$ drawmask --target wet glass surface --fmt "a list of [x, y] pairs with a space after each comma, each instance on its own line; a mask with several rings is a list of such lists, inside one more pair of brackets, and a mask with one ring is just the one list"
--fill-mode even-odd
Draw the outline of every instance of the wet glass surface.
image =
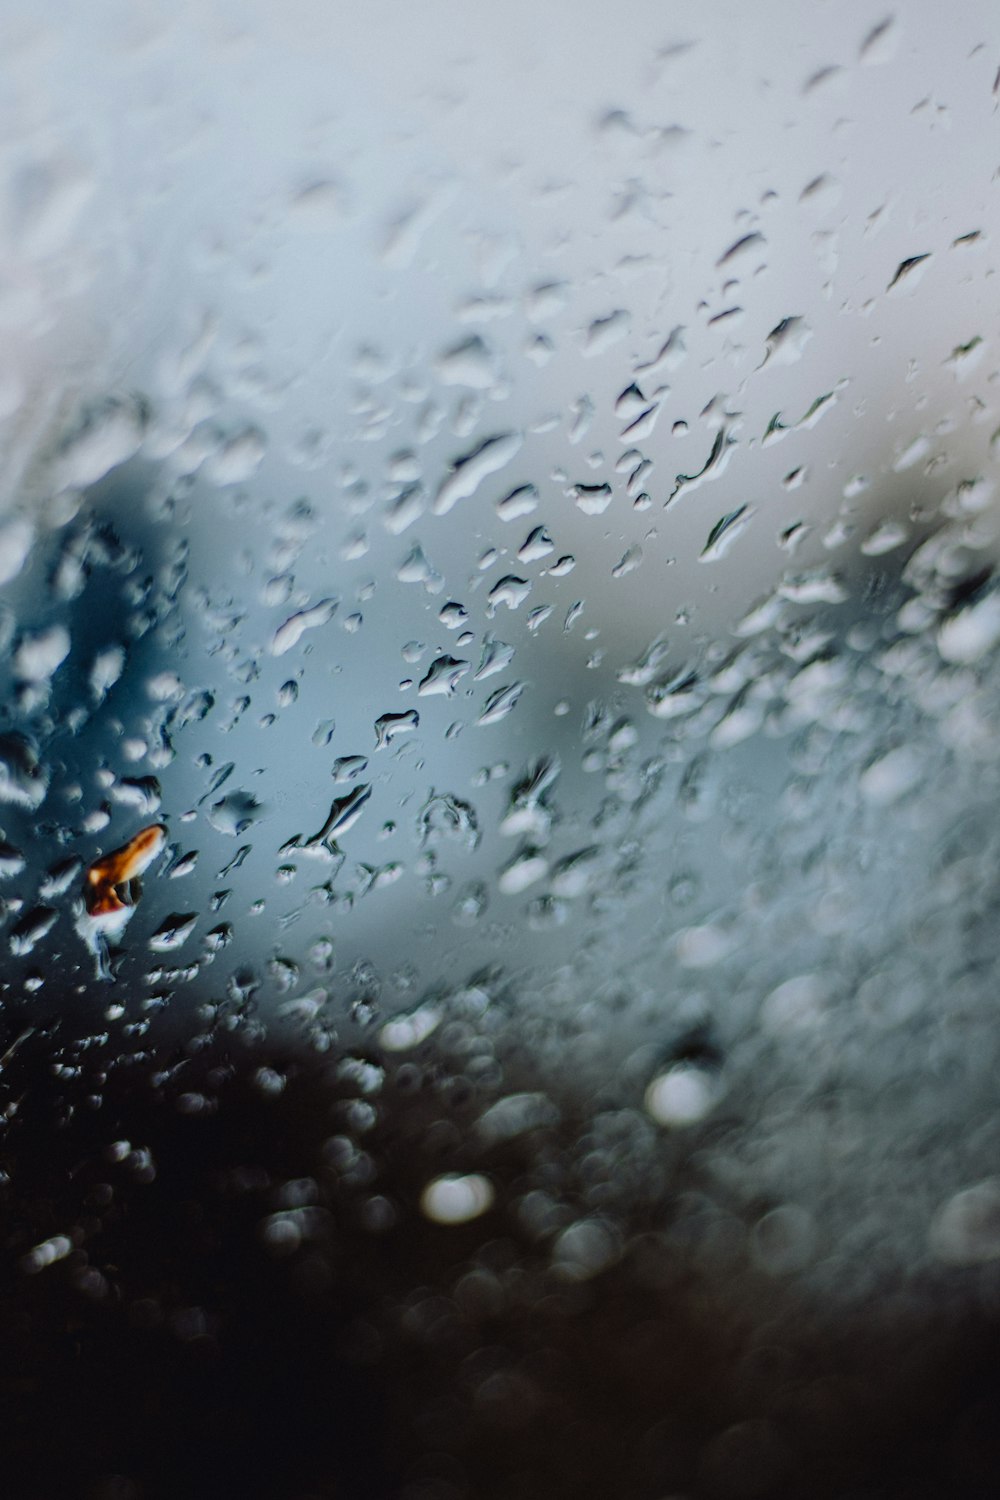
[[616, 1494], [654, 1500], [993, 1494], [1000, 1237], [996, 1004], [1000, 647], [996, 266], [1000, 28], [992, 5], [667, 7], [374, 5], [351, 17], [322, 3], [105, 6], [85, 21], [53, 1], [0, 16], [0, 674], [0, 1158], [5, 1268], [0, 1327], [12, 1494], [143, 1500], [218, 1495], [431, 1499]]

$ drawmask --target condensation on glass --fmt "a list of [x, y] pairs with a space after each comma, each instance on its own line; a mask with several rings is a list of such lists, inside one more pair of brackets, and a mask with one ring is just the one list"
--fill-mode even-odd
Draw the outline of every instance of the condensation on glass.
[[[171, 1059], [229, 1036], [262, 1095], [281, 1097], [289, 1067], [328, 1063], [350, 1103], [324, 1149], [329, 1181], [353, 1181], [367, 1231], [443, 1246], [406, 1317], [461, 1323], [471, 1359], [519, 1264], [543, 1321], [616, 1274], [649, 1288], [691, 1264], [738, 1307], [863, 1307], [889, 1284], [936, 1284], [1000, 1259], [995, 999], [1000, 601], [995, 582], [1000, 407], [996, 307], [1000, 39], [992, 6], [751, 5], [367, 5], [290, 4], [102, 5], [84, 23], [54, 3], [5, 8], [0, 163], [0, 517], [2, 996], [12, 1052], [42, 1036], [70, 1100], [128, 1056], [151, 1059], [163, 1098], [188, 1114], [226, 1109], [224, 1081], [192, 1091]], [[753, 1404], [705, 1443], [700, 1472], [710, 1494], [767, 1493], [794, 1460]], [[544, 1413], [555, 1374], [484, 1355], [458, 1382], [474, 1421], [515, 1433]], [[325, 1182], [261, 1221], [264, 1252], [291, 1258], [321, 1237]], [[54, 1275], [73, 1239], [25, 1244], [26, 1271]], [[397, 1151], [415, 1178], [408, 1199], [385, 1188]], [[654, 1472], [664, 1434], [621, 1461], [628, 1464]]]

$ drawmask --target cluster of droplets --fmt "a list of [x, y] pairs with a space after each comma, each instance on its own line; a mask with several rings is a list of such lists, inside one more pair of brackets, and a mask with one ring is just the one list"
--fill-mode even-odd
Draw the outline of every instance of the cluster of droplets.
[[[43, 1037], [67, 1108], [98, 1108], [113, 1069], [142, 1064], [184, 1117], [218, 1111], [234, 1065], [222, 1061], [193, 1087], [163, 1041], [181, 1034], [187, 1058], [245, 1046], [260, 1099], [280, 1102], [294, 1073], [278, 1044], [331, 1068], [338, 1100], [316, 1174], [269, 1185], [257, 1236], [265, 1254], [295, 1263], [326, 1243], [342, 1194], [374, 1237], [417, 1215], [441, 1232], [503, 1225], [544, 1267], [526, 1292], [499, 1250], [463, 1264], [445, 1298], [415, 1295], [399, 1313], [408, 1334], [431, 1343], [482, 1310], [586, 1285], [641, 1253], [774, 1281], [808, 1275], [834, 1289], [885, 1234], [872, 1197], [892, 1203], [898, 1235], [937, 1265], [973, 1266], [998, 1256], [995, 1183], [955, 1184], [942, 1161], [916, 1166], [930, 1127], [947, 1132], [952, 1093], [915, 1082], [952, 1071], [987, 1116], [990, 1009], [974, 976], [992, 961], [1000, 599], [994, 581], [996, 431], [991, 340], [975, 326], [990, 261], [986, 231], [893, 211], [896, 180], [874, 184], [863, 212], [847, 212], [845, 169], [781, 152], [738, 193], [685, 197], [684, 180], [713, 182], [714, 137], [638, 100], [586, 123], [604, 204], [596, 268], [551, 219], [549, 201], [582, 188], [552, 172], [519, 233], [470, 230], [454, 180], [438, 177], [371, 209], [377, 334], [338, 304], [301, 369], [285, 368], [267, 285], [283, 278], [274, 243], [340, 247], [354, 189], [333, 170], [298, 172], [249, 216], [246, 247], [195, 235], [192, 298], [135, 378], [150, 393], [79, 401], [21, 473], [30, 503], [0, 524], [5, 721], [0, 730], [3, 1003], [15, 1025], [0, 1071]], [[5, 235], [53, 282], [98, 190], [92, 174], [58, 154], [18, 170]], [[892, 63], [901, 23], [884, 20], [797, 84], [795, 108], [837, 115], [839, 84]], [[385, 1184], [393, 1165], [375, 1144], [389, 1112], [416, 1100], [422, 1179], [408, 1199]], [[86, 1296], [106, 1295], [69, 1225], [24, 1250], [27, 1274], [71, 1261]], [[500, 1413], [532, 1400], [530, 1376], [483, 1361], [468, 1375], [474, 1403]], [[457, 237], [475, 267], [423, 323], [415, 312]], [[108, 1163], [144, 1183], [157, 1169], [149, 1148], [118, 1141]], [[698, 218], [695, 273], [665, 253], [676, 219]], [[5, 442], [30, 406], [16, 369], [0, 383]], [[879, 352], [913, 322], [913, 356], [896, 381]], [[906, 129], [943, 130], [946, 107], [913, 100]], [[665, 49], [648, 66], [684, 83], [687, 49]], [[983, 1178], [994, 1139], [986, 1129], [969, 1148], [969, 1173]], [[181, 1340], [210, 1332], [210, 1317], [187, 1308], [175, 1327]], [[237, 268], [248, 299], [237, 315], [219, 284]], [[908, 1085], [911, 1103], [871, 1101], [886, 1077]], [[953, 1017], [984, 1047], [971, 1061]], [[7, 298], [4, 328], [32, 322]], [[957, 308], [938, 328], [929, 297]]]

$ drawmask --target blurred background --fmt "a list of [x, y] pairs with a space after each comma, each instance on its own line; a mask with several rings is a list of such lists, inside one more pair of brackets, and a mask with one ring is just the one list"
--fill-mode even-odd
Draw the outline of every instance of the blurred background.
[[[995, 1001], [1000, 726], [995, 265], [1000, 26], [991, 4], [694, 4], [427, 6], [107, 3], [84, 22], [71, 5], [12, 3], [0, 18], [0, 674], [0, 1192], [3, 1196], [2, 1390], [10, 1495], [118, 1500], [638, 1496], [638, 1500], [993, 1495], [997, 1477], [1000, 1194]], [[163, 844], [110, 918], [88, 908], [87, 870], [156, 824]]]

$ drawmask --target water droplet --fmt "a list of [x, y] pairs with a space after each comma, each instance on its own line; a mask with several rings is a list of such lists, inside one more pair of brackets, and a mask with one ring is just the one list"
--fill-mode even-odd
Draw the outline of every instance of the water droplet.
[[438, 695], [453, 696], [462, 677], [470, 668], [470, 662], [442, 654], [433, 661], [418, 686], [418, 693], [422, 696]]
[[450, 601], [442, 607], [438, 615], [439, 621], [449, 630], [459, 629], [467, 623], [469, 617], [468, 612], [463, 605], [455, 601]]
[[6, 879], [23, 873], [26, 866], [25, 857], [21, 851], [0, 836], [0, 879]]
[[95, 656], [89, 676], [89, 687], [95, 704], [101, 703], [109, 690], [120, 678], [124, 669], [126, 657], [125, 647], [118, 645], [106, 648]]
[[971, 665], [977, 662], [995, 647], [1000, 640], [1000, 594], [989, 594], [980, 601], [958, 611], [942, 622], [937, 634], [937, 646], [943, 660], [954, 664]]
[[550, 554], [554, 549], [554, 544], [545, 527], [536, 527], [530, 532], [518, 551], [517, 555], [520, 561], [526, 563], [535, 561]]
[[379, 1037], [381, 1046], [392, 1053], [411, 1050], [422, 1043], [438, 1028], [444, 1016], [441, 1007], [426, 1003], [411, 1013], [398, 1015], [382, 1027]]
[[[550, 883], [551, 890], [554, 895], [563, 899], [574, 899], [590, 890], [598, 874], [601, 861], [600, 847], [592, 846], [577, 851], [561, 859], [553, 866]], [[509, 833], [511, 816], [508, 813], [507, 826], [501, 830]]]
[[611, 485], [607, 483], [593, 485], [577, 484], [573, 486], [572, 494], [578, 508], [586, 515], [601, 515], [606, 511], [613, 497], [613, 493]]
[[875, 26], [866, 36], [859, 49], [859, 61], [866, 66], [880, 65], [892, 60], [896, 55], [899, 37], [898, 27], [894, 16], [890, 15]]
[[37, 1245], [26, 1255], [22, 1258], [21, 1265], [26, 1274], [33, 1275], [65, 1258], [71, 1254], [74, 1248], [74, 1240], [67, 1235], [55, 1235]]
[[544, 283], [533, 288], [525, 297], [525, 307], [527, 315], [535, 323], [557, 316], [567, 305], [567, 287], [562, 283]]
[[63, 443], [55, 464], [55, 479], [62, 489], [83, 489], [93, 484], [135, 455], [142, 441], [147, 419], [146, 411], [140, 403], [121, 400], [112, 400], [86, 414], [80, 426]]
[[587, 328], [583, 348], [584, 356], [590, 358], [601, 355], [608, 349], [625, 337], [630, 327], [630, 316], [624, 309], [617, 309], [606, 316], [595, 320]]
[[255, 474], [263, 459], [266, 445], [263, 433], [258, 428], [250, 426], [224, 439], [208, 454], [204, 466], [204, 475], [214, 484], [226, 486], [244, 482]]
[[35, 535], [35, 529], [31, 522], [25, 518], [13, 518], [5, 522], [0, 529], [0, 586], [7, 584], [20, 574], [30, 554]]
[[583, 395], [574, 402], [571, 408], [572, 420], [569, 433], [569, 441], [574, 444], [579, 443], [589, 430], [594, 417], [594, 405], [589, 395]]
[[985, 352], [985, 346], [983, 338], [977, 335], [966, 342], [955, 346], [944, 363], [953, 369], [958, 379], [962, 380], [979, 365]]
[[442, 183], [425, 197], [401, 212], [390, 225], [384, 241], [381, 258], [384, 264], [394, 270], [404, 270], [413, 265], [427, 230], [431, 227], [452, 202], [457, 190], [456, 183]]
[[842, 183], [830, 174], [824, 173], [811, 180], [801, 191], [799, 200], [810, 212], [814, 218], [822, 218], [839, 202], [843, 191]]
[[912, 746], [902, 746], [888, 752], [868, 765], [859, 778], [859, 788], [865, 801], [874, 806], [887, 806], [897, 802], [915, 788], [924, 777], [924, 769]]
[[491, 589], [488, 598], [487, 612], [491, 617], [499, 607], [504, 606], [511, 610], [517, 610], [530, 593], [531, 583], [512, 575], [505, 575]]
[[434, 366], [438, 379], [445, 385], [460, 385], [482, 390], [490, 389], [496, 382], [497, 375], [495, 358], [482, 338], [477, 335], [473, 335], [439, 356]]
[[698, 1123], [714, 1109], [722, 1093], [721, 1083], [716, 1072], [692, 1063], [681, 1062], [653, 1078], [646, 1090], [644, 1101], [646, 1109], [657, 1123], [671, 1127], [680, 1127]]
[[375, 722], [376, 750], [386, 747], [398, 736], [416, 730], [419, 724], [419, 715], [414, 709], [399, 713], [387, 713], [379, 717]]
[[735, 442], [724, 427], [720, 427], [717, 433], [708, 456], [701, 469], [690, 475], [680, 474], [676, 476], [674, 487], [664, 506], [668, 506], [685, 490], [695, 489], [702, 484], [718, 477], [725, 469]]
[[351, 782], [364, 772], [368, 763], [366, 758], [358, 755], [341, 757], [334, 761], [331, 773], [335, 781], [341, 784]]
[[752, 231], [737, 239], [722, 255], [716, 262], [717, 268], [721, 268], [751, 251], [766, 245], [765, 237], [758, 231]]
[[40, 764], [36, 748], [28, 738], [17, 732], [0, 734], [0, 801], [12, 803], [34, 810], [40, 806], [48, 789], [48, 774]]
[[271, 641], [270, 650], [272, 655], [281, 657], [296, 646], [304, 633], [308, 630], [324, 625], [332, 619], [338, 607], [338, 601], [334, 599], [326, 599], [311, 607], [291, 615], [276, 631]]
[[845, 602], [850, 596], [849, 590], [839, 577], [828, 569], [820, 567], [796, 575], [783, 577], [778, 590], [780, 597], [797, 604], [829, 603], [836, 604]]
[[743, 742], [756, 733], [763, 723], [765, 706], [763, 702], [756, 700], [747, 692], [740, 692], [710, 733], [709, 742], [712, 747], [718, 749], [727, 748]]
[[171, 951], [180, 947], [189, 937], [197, 922], [197, 912], [186, 914], [172, 914], [165, 918], [149, 939], [149, 946], [154, 951]]
[[596, 1219], [580, 1219], [560, 1233], [553, 1246], [553, 1271], [568, 1282], [589, 1280], [615, 1263], [620, 1257], [622, 1248], [618, 1235], [609, 1223]]
[[704, 685], [696, 673], [688, 669], [683, 669], [664, 683], [653, 683], [646, 690], [646, 704], [648, 712], [655, 718], [670, 719], [690, 713], [701, 706], [706, 696]]
[[485, 478], [503, 469], [518, 452], [522, 444], [521, 434], [510, 432], [487, 438], [476, 448], [454, 462], [451, 472], [442, 483], [432, 506], [433, 513], [438, 516], [448, 513], [457, 502], [471, 497]]
[[495, 507], [497, 514], [501, 520], [508, 522], [535, 511], [539, 502], [539, 495], [536, 487], [528, 483], [513, 490], [503, 498], [497, 501]]
[[220, 832], [232, 836], [237, 836], [245, 831], [264, 816], [264, 810], [254, 795], [243, 791], [235, 791], [212, 804], [207, 815], [209, 823]]
[[196, 869], [198, 858], [198, 850], [193, 850], [185, 853], [177, 852], [164, 873], [171, 878], [182, 878], [192, 873]]
[[516, 1138], [534, 1130], [549, 1128], [558, 1123], [560, 1112], [548, 1096], [540, 1091], [506, 1095], [488, 1108], [476, 1122], [475, 1132], [487, 1147]]
[[865, 556], [882, 556], [895, 549], [909, 538], [909, 529], [899, 521], [887, 520], [875, 528], [862, 543], [860, 550]]
[[525, 682], [516, 682], [498, 689], [490, 695], [476, 721], [479, 726], [497, 723], [508, 715], [518, 702], [526, 686]]
[[502, 869], [498, 877], [497, 884], [498, 890], [504, 895], [518, 895], [543, 878], [548, 874], [549, 866], [547, 859], [536, 850], [528, 849], [521, 852]]
[[[424, 514], [426, 507], [426, 491], [420, 483], [412, 483], [405, 487], [387, 506], [383, 516], [383, 525], [390, 534], [399, 535]], [[352, 557], [360, 555], [355, 548]]]
[[733, 541], [746, 527], [754, 513], [752, 508], [745, 504], [720, 518], [711, 529], [707, 540], [699, 556], [699, 561], [704, 562], [714, 561], [723, 556]]
[[50, 932], [58, 917], [58, 913], [55, 909], [44, 906], [36, 906], [19, 918], [9, 935], [10, 950], [14, 955], [23, 956], [32, 952], [37, 945]]
[[802, 358], [805, 348], [812, 336], [812, 330], [802, 316], [791, 316], [783, 319], [767, 336], [764, 363], [772, 362], [777, 365], [788, 365], [796, 363]]
[[327, 818], [321, 828], [303, 842], [298, 836], [283, 847], [283, 851], [293, 848], [299, 848], [301, 852], [335, 857], [339, 852], [337, 840], [356, 823], [371, 795], [371, 784], [362, 784], [343, 796], [332, 801]]
[[761, 1006], [760, 1025], [765, 1032], [778, 1036], [815, 1029], [826, 1019], [828, 1005], [831, 997], [829, 983], [820, 974], [808, 973], [790, 979], [781, 984], [766, 997]]
[[489, 1210], [494, 1201], [495, 1193], [490, 1180], [479, 1174], [447, 1174], [432, 1180], [424, 1189], [420, 1201], [421, 1210], [428, 1219], [443, 1225], [456, 1225], [470, 1222]]
[[462, 890], [455, 902], [453, 909], [453, 920], [456, 925], [463, 927], [473, 927], [481, 918], [488, 905], [488, 893], [486, 887], [480, 882], [472, 882]]
[[927, 268], [927, 263], [931, 257], [931, 252], [925, 252], [905, 259], [900, 262], [887, 286], [887, 291], [891, 292], [897, 289], [908, 292], [914, 288], [922, 277]]
[[684, 968], [697, 969], [708, 969], [726, 958], [733, 949], [733, 938], [725, 928], [713, 923], [685, 928], [676, 935], [675, 942], [678, 961]]
[[23, 681], [34, 684], [46, 682], [69, 655], [71, 643], [68, 631], [61, 625], [53, 625], [41, 631], [24, 636], [15, 650], [12, 664], [16, 676]]
[[444, 578], [429, 562], [421, 546], [418, 542], [410, 551], [396, 570], [396, 577], [402, 583], [422, 583], [429, 594], [439, 594], [444, 587]]
[[233, 932], [230, 924], [221, 924], [206, 933], [203, 939], [203, 944], [207, 953], [212, 954], [219, 952], [232, 941]]
[[290, 194], [287, 209], [286, 221], [292, 228], [301, 232], [325, 234], [340, 221], [344, 214], [346, 198], [344, 186], [333, 179], [320, 178], [306, 184]]
[[616, 579], [626, 576], [637, 569], [641, 564], [644, 556], [642, 547], [637, 543], [629, 547], [615, 566], [611, 569], [612, 577]]
[[503, 670], [512, 660], [515, 654], [514, 648], [488, 634], [484, 640], [480, 663], [473, 680], [481, 681]]
[[422, 846], [437, 844], [442, 840], [457, 841], [470, 849], [477, 847], [479, 840], [479, 830], [475, 807], [451, 793], [437, 794], [433, 793], [421, 809], [417, 821], [418, 838]]

